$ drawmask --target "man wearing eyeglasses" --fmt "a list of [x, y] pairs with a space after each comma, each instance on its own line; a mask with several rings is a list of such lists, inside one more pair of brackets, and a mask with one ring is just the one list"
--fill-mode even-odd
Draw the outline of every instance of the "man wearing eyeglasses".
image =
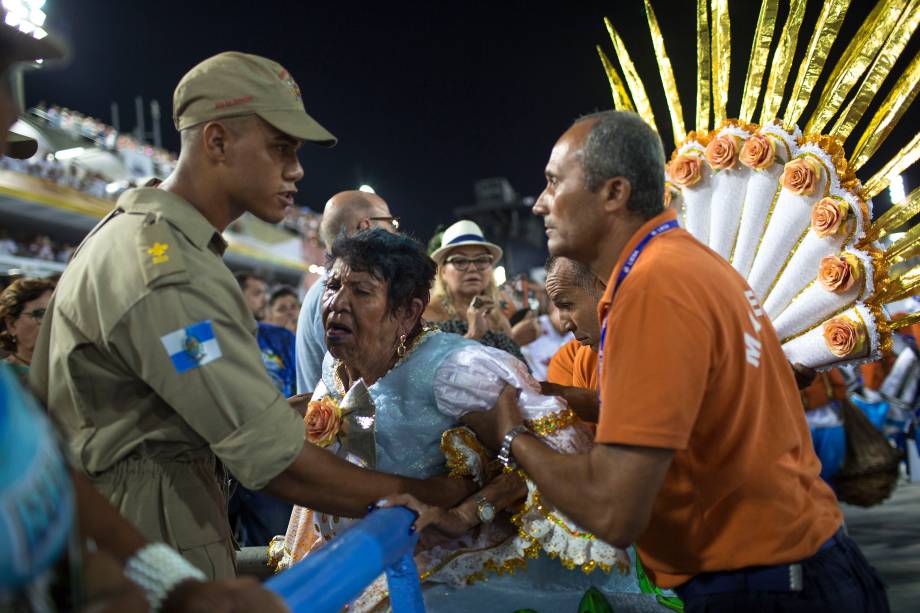
[[[395, 234], [399, 228], [399, 218], [392, 216], [385, 200], [374, 193], [353, 190], [337, 193], [326, 203], [320, 227], [320, 237], [327, 249], [341, 232], [350, 235], [369, 228], [381, 227]], [[311, 392], [321, 376], [322, 363], [326, 350], [322, 317], [322, 298], [325, 282], [325, 275], [312, 286], [305, 297], [298, 320], [296, 337], [297, 391], [302, 394]]]

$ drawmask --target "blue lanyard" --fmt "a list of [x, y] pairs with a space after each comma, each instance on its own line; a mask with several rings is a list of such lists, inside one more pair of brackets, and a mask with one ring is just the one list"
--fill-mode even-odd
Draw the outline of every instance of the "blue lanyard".
[[654, 228], [644, 237], [639, 242], [627, 258], [617, 277], [606, 312], [604, 313], [601, 331], [598, 360], [598, 396], [600, 396], [603, 362], [603, 352], [606, 336], [609, 313], [612, 308], [614, 298], [620, 286], [632, 270], [641, 254], [653, 238], [659, 235], [678, 228], [679, 224], [677, 220], [672, 219]]

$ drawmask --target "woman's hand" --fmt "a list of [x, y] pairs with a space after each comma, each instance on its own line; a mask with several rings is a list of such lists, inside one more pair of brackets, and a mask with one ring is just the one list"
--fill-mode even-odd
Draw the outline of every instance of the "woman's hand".
[[428, 548], [457, 539], [479, 523], [478, 517], [472, 516], [465, 512], [465, 505], [447, 509], [425, 504], [408, 494], [396, 494], [389, 497], [379, 503], [379, 507], [405, 506], [417, 513], [418, 517], [413, 526], [420, 534], [420, 542], [424, 548]]
[[474, 340], [479, 340], [491, 329], [490, 316], [495, 305], [491, 299], [481, 296], [476, 296], [471, 302], [467, 310], [468, 333], [464, 337]]

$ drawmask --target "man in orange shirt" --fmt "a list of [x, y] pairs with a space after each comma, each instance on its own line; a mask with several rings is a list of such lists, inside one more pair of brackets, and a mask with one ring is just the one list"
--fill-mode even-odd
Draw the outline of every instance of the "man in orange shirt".
[[796, 384], [773, 327], [747, 284], [727, 262], [677, 226], [674, 212], [662, 210], [664, 158], [659, 136], [634, 113], [606, 112], [580, 119], [558, 139], [546, 168], [547, 186], [533, 207], [544, 218], [550, 253], [585, 262], [598, 277], [610, 279], [598, 310], [603, 327], [601, 338], [600, 414], [595, 447], [588, 455], [565, 455], [554, 452], [524, 429], [513, 389], [503, 394], [495, 410], [469, 420], [484, 442], [501, 445], [500, 457], [520, 465], [534, 480], [544, 498], [600, 538], [621, 548], [635, 543], [646, 570], [658, 586], [677, 589], [688, 611], [889, 611], [883, 584], [842, 528], [842, 515], [832, 490], [819, 476], [820, 466], [811, 443]]
[[573, 379], [573, 372], [576, 355], [581, 346], [579, 342], [575, 339], [571, 339], [558, 349], [551, 359], [547, 371], [547, 383], [563, 386], [571, 386]]
[[564, 257], [550, 257], [546, 266], [546, 287], [547, 295], [557, 309], [563, 330], [573, 333], [580, 346], [573, 357], [571, 381], [563, 384], [541, 385], [544, 394], [563, 396], [569, 405], [583, 420], [597, 422], [597, 352], [600, 335], [600, 328], [596, 316], [597, 305], [604, 292], [605, 286], [586, 265]]

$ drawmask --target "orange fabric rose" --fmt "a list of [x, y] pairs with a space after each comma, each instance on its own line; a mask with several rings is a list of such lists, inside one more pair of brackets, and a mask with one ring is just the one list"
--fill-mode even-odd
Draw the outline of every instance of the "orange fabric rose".
[[775, 144], [771, 138], [760, 134], [755, 134], [746, 140], [741, 150], [740, 156], [740, 161], [748, 167], [761, 170], [770, 167], [774, 163], [776, 156]]
[[850, 290], [860, 277], [860, 268], [858, 260], [850, 255], [840, 256], [831, 255], [821, 258], [818, 277], [822, 286], [829, 291], [837, 293], [842, 293]]
[[720, 170], [731, 168], [735, 165], [738, 157], [738, 143], [740, 139], [733, 135], [724, 135], [713, 139], [707, 146], [705, 150], [705, 155], [710, 164], [713, 169]]
[[697, 183], [701, 178], [700, 160], [697, 156], [679, 155], [669, 164], [669, 173], [673, 181], [683, 187], [688, 187]]
[[821, 177], [821, 167], [819, 163], [813, 159], [808, 157], [803, 157], [792, 160], [785, 165], [782, 180], [782, 186], [798, 195], [802, 195], [807, 196], [813, 194], [817, 187], [818, 182]]
[[310, 402], [304, 420], [306, 427], [306, 437], [309, 442], [320, 447], [326, 447], [334, 441], [340, 430], [342, 423], [342, 412], [336, 401], [328, 396], [321, 400]]
[[846, 316], [841, 316], [830, 319], [823, 324], [823, 335], [830, 352], [839, 357], [845, 357], [861, 353], [865, 342], [865, 332], [861, 326]]
[[821, 237], [825, 237], [832, 236], [836, 234], [847, 217], [848, 209], [848, 204], [844, 201], [839, 201], [826, 197], [814, 205], [812, 212], [811, 224], [812, 228], [817, 235]]

